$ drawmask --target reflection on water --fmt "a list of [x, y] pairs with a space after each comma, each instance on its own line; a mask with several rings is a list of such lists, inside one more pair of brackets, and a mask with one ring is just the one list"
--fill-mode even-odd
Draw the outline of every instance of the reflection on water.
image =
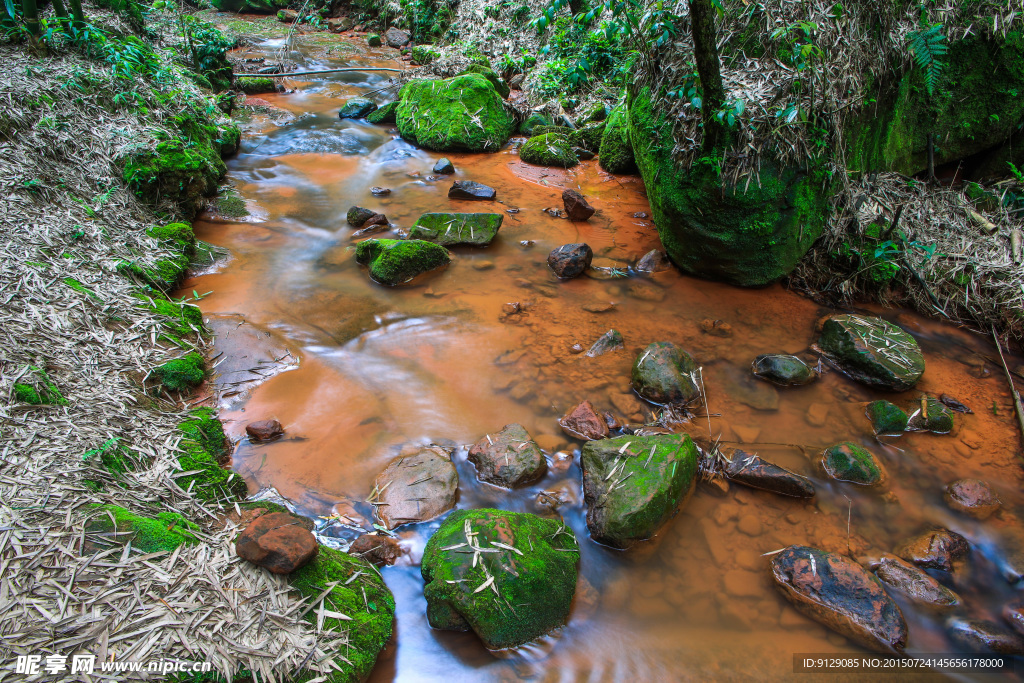
[[[582, 399], [631, 422], [649, 420], [651, 408], [634, 398], [628, 374], [635, 353], [651, 341], [670, 340], [689, 350], [702, 365], [711, 416], [691, 423], [689, 433], [740, 446], [813, 478], [819, 494], [809, 503], [736, 487], [722, 495], [703, 489], [653, 542], [626, 554], [583, 542], [580, 586], [569, 626], [512, 659], [496, 659], [471, 635], [429, 630], [416, 560], [437, 521], [398, 531], [413, 552], [403, 565], [383, 570], [397, 601], [397, 636], [382, 655], [372, 680], [690, 680], [791, 677], [793, 652], [855, 652], [857, 648], [796, 612], [772, 587], [764, 554], [798, 542], [864, 558], [877, 556], [931, 523], [949, 526], [977, 544], [969, 574], [956, 585], [973, 615], [994, 618], [1013, 591], [1000, 574], [1023, 536], [1017, 515], [1022, 481], [1011, 401], [984, 342], [968, 333], [903, 313], [882, 311], [918, 336], [929, 365], [919, 391], [951, 394], [974, 408], [948, 437], [914, 434], [881, 443], [871, 435], [863, 403], [882, 396], [830, 372], [806, 388], [780, 389], [749, 378], [749, 362], [760, 353], [805, 353], [826, 310], [777, 286], [745, 291], [664, 272], [642, 277], [628, 270], [643, 253], [660, 246], [640, 179], [605, 175], [590, 161], [571, 171], [525, 166], [509, 148], [492, 155], [449, 155], [458, 170], [453, 177], [432, 177], [429, 170], [440, 156], [400, 141], [389, 127], [336, 119], [341, 98], [380, 88], [386, 75], [336, 74], [264, 100], [297, 115], [281, 126], [255, 116], [241, 154], [229, 162], [231, 182], [266, 215], [262, 223], [196, 222], [198, 237], [230, 249], [231, 261], [185, 284], [186, 290], [214, 291], [200, 302], [206, 313], [242, 316], [253, 332], [237, 335], [229, 352], [267, 360], [289, 353], [302, 360], [298, 368], [277, 374], [250, 393], [223, 396], [222, 413], [231, 437], [241, 438], [246, 422], [273, 417], [285, 424], [288, 437], [272, 444], [238, 443], [233, 464], [254, 490], [272, 485], [310, 515], [328, 515], [336, 505], [371, 524], [366, 498], [376, 474], [406, 445], [432, 442], [456, 447], [461, 507], [491, 506], [553, 515], [550, 499], [581, 538], [587, 538], [578, 465], [554, 466], [533, 486], [510, 492], [477, 483], [465, 447], [510, 422], [522, 423], [551, 455], [581, 447], [558, 429], [557, 418]], [[345, 212], [354, 204], [385, 213], [394, 226], [407, 228], [426, 211], [504, 211], [505, 224], [489, 249], [455, 249], [449, 268], [394, 290], [374, 285], [354, 262]], [[842, 439], [860, 443], [880, 456], [891, 476], [886, 492], [865, 491], [825, 480], [817, 465], [822, 449]], [[983, 523], [950, 512], [941, 501], [943, 484], [968, 475], [990, 481], [1004, 501], [1004, 513]], [[606, 269], [567, 283], [556, 281], [544, 263], [551, 248], [578, 240], [589, 243]], [[910, 651], [951, 651], [935, 617], [901, 602], [910, 625]], [[548, 215], [564, 187], [577, 188], [598, 210], [589, 223], [574, 223]], [[497, 188], [497, 202], [449, 201], [446, 191], [454, 179], [471, 179]], [[623, 333], [626, 348], [591, 359], [580, 353], [611, 327]], [[731, 336], [708, 335], [700, 324], [707, 320], [729, 323]], [[359, 64], [359, 55], [319, 62], [317, 66]], [[920, 393], [883, 397], [908, 404]], [[371, 195], [372, 185], [393, 190], [386, 198]], [[508, 316], [502, 305], [514, 302], [522, 311]], [[352, 531], [339, 527], [330, 533], [351, 539]]]

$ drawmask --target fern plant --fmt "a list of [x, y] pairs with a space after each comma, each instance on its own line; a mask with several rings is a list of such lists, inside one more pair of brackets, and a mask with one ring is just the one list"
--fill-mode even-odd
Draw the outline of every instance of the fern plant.
[[916, 64], [922, 69], [928, 94], [932, 95], [937, 84], [944, 64], [943, 59], [948, 50], [943, 32], [943, 26], [940, 22], [927, 28], [912, 32], [908, 36], [908, 44]]

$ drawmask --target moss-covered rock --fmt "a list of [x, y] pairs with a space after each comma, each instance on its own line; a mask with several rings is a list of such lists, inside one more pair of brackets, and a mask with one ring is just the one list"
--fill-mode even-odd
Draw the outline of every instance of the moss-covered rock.
[[911, 335], [893, 324], [880, 318], [847, 314], [831, 315], [824, 323], [818, 346], [825, 356], [851, 378], [866, 385], [894, 391], [905, 391], [913, 387], [924, 373], [925, 361], [917, 342]]
[[356, 249], [356, 258], [357, 262], [368, 267], [371, 278], [381, 284], [392, 286], [404, 283], [423, 273], [447, 265], [450, 261], [449, 253], [444, 247], [422, 240], [371, 239], [361, 242]]
[[484, 65], [474, 63], [465, 69], [460, 75], [467, 74], [478, 74], [484, 76], [493, 85], [495, 89], [502, 98], [507, 98], [510, 93], [510, 87], [491, 69]]
[[605, 102], [595, 102], [584, 110], [580, 115], [577, 122], [581, 126], [592, 123], [600, 122], [604, 122], [610, 114], [611, 110]]
[[535, 135], [534, 131], [537, 126], [551, 126], [552, 122], [551, 118], [544, 114], [539, 112], [533, 112], [520, 124], [519, 131], [523, 135], [530, 137]]
[[631, 370], [631, 382], [634, 390], [643, 398], [657, 404], [687, 404], [699, 398], [700, 394], [694, 375], [697, 369], [697, 364], [689, 354], [671, 342], [654, 342], [638, 355]]
[[152, 237], [158, 240], [162, 246], [183, 254], [190, 256], [194, 253], [196, 240], [192, 226], [186, 223], [175, 222], [160, 226], [153, 226], [146, 232]]
[[277, 83], [276, 79], [268, 77], [245, 77], [237, 79], [237, 88], [247, 95], [251, 95], [275, 92], [277, 91]]
[[406, 84], [400, 92], [396, 123], [402, 137], [425, 148], [438, 151], [495, 152], [509, 139], [514, 127], [514, 118], [506, 109], [502, 99], [489, 81], [480, 74], [467, 74], [446, 80], [417, 80]]
[[167, 389], [173, 391], [188, 391], [198, 386], [205, 378], [205, 360], [199, 352], [192, 352], [183, 357], [168, 362], [155, 368], [152, 373], [162, 384]]
[[834, 479], [864, 486], [875, 486], [884, 483], [885, 473], [881, 465], [875, 456], [865, 449], [851, 442], [844, 442], [831, 447], [825, 450], [822, 459], [822, 464], [827, 474]]
[[866, 413], [875, 434], [884, 435], [895, 435], [902, 434], [908, 426], [908, 416], [902, 409], [888, 401], [882, 400], [877, 400], [867, 404]]
[[419, 217], [409, 232], [409, 238], [429, 241], [446, 247], [463, 244], [479, 246], [487, 246], [493, 240], [502, 224], [504, 215], [491, 213], [426, 213]]
[[93, 515], [86, 527], [87, 534], [104, 534], [105, 540], [121, 544], [131, 541], [132, 547], [145, 553], [174, 550], [183, 543], [190, 544], [198, 542], [194, 532], [199, 529], [178, 513], [162, 512], [150, 517], [137, 514], [116, 505], [93, 506]]
[[599, 153], [601, 143], [608, 124], [604, 121], [588, 124], [578, 129], [578, 135], [584, 149], [595, 153]]
[[32, 405], [67, 405], [68, 402], [43, 368], [30, 365], [28, 373], [24, 374], [13, 386], [15, 400]]
[[525, 162], [541, 166], [548, 166], [566, 168], [570, 168], [578, 164], [579, 160], [573, 149], [574, 145], [568, 137], [557, 133], [545, 133], [531, 138], [524, 143], [519, 151], [520, 158]]
[[[489, 649], [496, 650], [517, 647], [537, 638], [566, 623], [575, 590], [579, 557], [578, 544], [572, 531], [561, 520], [545, 519], [531, 514], [489, 509], [455, 510], [427, 542], [422, 561], [421, 572], [425, 581], [424, 594], [427, 601], [427, 620], [433, 628], [462, 631], [473, 630]], [[474, 553], [471, 548], [480, 548], [484, 552]]]
[[219, 142], [221, 156], [225, 158], [236, 154], [239, 150], [241, 138], [241, 132], [239, 127], [235, 123], [229, 123], [218, 125], [219, 137], [216, 142]]
[[628, 435], [621, 437], [586, 442], [583, 448], [581, 458], [588, 527], [594, 540], [618, 548], [627, 548], [637, 542], [651, 538], [675, 513], [695, 489], [698, 464], [697, 450], [688, 435], [660, 435], [641, 437]]
[[380, 106], [376, 109], [366, 116], [367, 122], [375, 124], [393, 124], [396, 122], [397, 110], [399, 102], [396, 100]]
[[226, 174], [226, 167], [221, 158], [219, 135], [216, 126], [210, 126], [211, 130], [198, 137], [171, 138], [158, 143], [154, 149], [137, 151], [131, 154], [126, 161], [123, 178], [139, 197], [151, 203], [156, 203], [162, 199], [169, 199], [179, 203], [184, 210], [192, 216], [197, 211], [204, 197], [212, 196], [216, 191], [218, 182]]
[[212, 409], [202, 407], [191, 412], [189, 418], [177, 427], [183, 436], [179, 446], [182, 452], [178, 457], [180, 471], [194, 473], [176, 478], [176, 484], [186, 490], [190, 490], [200, 498], [209, 501], [219, 501], [244, 498], [248, 488], [240, 476], [221, 467], [220, 463], [227, 458], [227, 443], [223, 428]]
[[637, 169], [633, 148], [629, 137], [628, 116], [625, 106], [620, 106], [611, 112], [605, 123], [598, 150], [598, 161], [601, 168], [610, 173], [620, 174], [635, 173]]
[[367, 44], [371, 47], [380, 47], [382, 44], [382, 40], [380, 35], [376, 33], [371, 33], [366, 36]]
[[948, 434], [954, 428], [954, 416], [952, 410], [934, 397], [928, 396], [921, 399], [920, 406], [909, 419], [908, 426], [911, 431], [927, 431], [937, 434]]
[[355, 119], [366, 118], [369, 114], [377, 109], [376, 103], [369, 99], [361, 97], [357, 97], [346, 100], [339, 112], [339, 118], [344, 119], [348, 118]]
[[547, 134], [557, 134], [567, 138], [570, 144], [575, 147], [583, 147], [585, 143], [581, 134], [577, 129], [559, 125], [551, 125], [549, 126], [535, 126], [532, 133], [531, 137], [535, 137]]

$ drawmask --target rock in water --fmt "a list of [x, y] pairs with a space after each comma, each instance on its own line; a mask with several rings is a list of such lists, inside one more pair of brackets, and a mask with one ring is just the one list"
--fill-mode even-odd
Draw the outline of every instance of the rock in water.
[[452, 162], [446, 157], [441, 157], [435, 164], [432, 169], [432, 173], [447, 175], [453, 174], [455, 172], [455, 168]]
[[576, 586], [579, 557], [578, 545], [572, 530], [559, 520], [541, 518], [535, 515], [491, 509], [455, 510], [441, 525], [427, 543], [422, 560], [421, 572], [425, 582], [424, 593], [427, 603], [427, 619], [431, 627], [445, 630], [474, 631], [488, 649], [497, 650], [517, 647], [542, 636], [566, 623]]
[[356, 259], [359, 264], [368, 265], [371, 278], [378, 283], [389, 286], [394, 286], [409, 281], [418, 275], [446, 265], [450, 262], [450, 257], [446, 249], [438, 245], [421, 240], [369, 239], [356, 246]]
[[239, 557], [278, 574], [288, 574], [305, 565], [318, 553], [319, 547], [314, 536], [305, 525], [305, 520], [286, 512], [273, 512], [258, 517], [245, 528], [235, 541], [236, 553]]
[[942, 609], [960, 606], [960, 600], [956, 593], [943, 586], [935, 579], [920, 569], [893, 555], [883, 554], [878, 563], [872, 567], [877, 577], [885, 584], [898, 591], [915, 603]]
[[527, 484], [543, 476], [547, 468], [546, 461], [540, 448], [522, 425], [514, 423], [505, 426], [499, 433], [486, 436], [469, 449], [468, 458], [476, 467], [478, 477], [481, 481], [506, 488], [513, 488]]
[[438, 516], [454, 507], [458, 485], [458, 475], [447, 451], [437, 446], [423, 447], [416, 455], [395, 457], [375, 480], [374, 492], [370, 497], [374, 504], [376, 516], [389, 530], [403, 524], [425, 521]]
[[635, 269], [639, 272], [645, 272], [649, 273], [667, 270], [671, 268], [671, 263], [666, 252], [660, 250], [654, 249], [644, 255], [637, 263]]
[[339, 112], [339, 118], [344, 119], [348, 118], [353, 119], [359, 119], [364, 118], [377, 109], [377, 105], [371, 100], [357, 97], [347, 100]]
[[411, 37], [409, 32], [392, 26], [385, 32], [384, 39], [388, 46], [394, 48], [399, 48], [405, 45], [409, 42]]
[[752, 364], [752, 369], [755, 376], [781, 386], [804, 385], [817, 379], [817, 374], [798, 357], [784, 354], [763, 354], [756, 357]]
[[573, 150], [574, 146], [569, 137], [560, 133], [551, 132], [537, 135], [528, 139], [519, 149], [519, 154], [522, 161], [533, 165], [566, 168], [571, 168], [579, 164], [579, 159]]
[[689, 354], [670, 342], [653, 342], [637, 358], [632, 368], [631, 377], [632, 386], [641, 397], [655, 404], [687, 404], [699, 398], [701, 394], [693, 374], [697, 371], [697, 364]]
[[614, 350], [622, 349], [624, 346], [623, 336], [617, 330], [611, 329], [601, 336], [590, 348], [585, 355], [588, 357], [597, 357]]
[[910, 416], [907, 428], [912, 431], [927, 431], [937, 434], [947, 434], [953, 429], [954, 423], [953, 411], [937, 399], [929, 396], [921, 398], [921, 407]]
[[1024, 655], [1024, 639], [1015, 633], [1008, 631], [991, 621], [978, 619], [971, 619], [955, 616], [949, 619], [946, 624], [946, 631], [953, 643], [963, 650], [981, 654], [992, 653], [1004, 655]]
[[588, 527], [594, 540], [616, 548], [627, 548], [639, 541], [650, 539], [675, 513], [677, 509], [689, 496], [695, 488], [698, 456], [689, 435], [625, 436], [588, 442], [582, 449], [581, 461]]
[[728, 481], [782, 495], [800, 498], [814, 498], [815, 488], [809, 479], [767, 461], [754, 454], [750, 454], [738, 449], [723, 449], [724, 454], [730, 459], [723, 468]]
[[355, 540], [348, 549], [348, 553], [362, 558], [378, 566], [393, 565], [402, 554], [402, 550], [397, 540], [391, 537], [377, 534], [364, 534]]
[[577, 277], [589, 267], [593, 259], [593, 252], [589, 245], [582, 243], [561, 245], [550, 252], [547, 259], [547, 263], [556, 276], [562, 279], [569, 279]]
[[378, 124], [395, 124], [398, 102], [392, 101], [380, 106], [374, 111], [367, 115], [366, 119], [369, 123]]
[[1024, 635], [1024, 601], [1018, 600], [1004, 606], [1002, 612], [1003, 617], [1019, 634]]
[[358, 228], [362, 227], [366, 222], [369, 219], [377, 214], [373, 211], [362, 207], [354, 206], [347, 211], [346, 220], [349, 225]]
[[800, 612], [871, 650], [886, 652], [902, 652], [906, 644], [907, 626], [899, 607], [887, 594], [878, 578], [850, 559], [818, 549], [802, 546], [790, 546], [774, 556], [771, 562], [773, 577], [778, 587]]
[[250, 439], [257, 442], [264, 441], [270, 441], [284, 434], [284, 430], [280, 422], [275, 419], [270, 419], [251, 423], [246, 426], [246, 432]]
[[903, 433], [908, 425], [908, 416], [903, 410], [890, 402], [883, 400], [877, 400], [868, 404], [866, 408], [866, 414], [876, 435], [898, 435]]
[[588, 440], [603, 439], [609, 436], [609, 428], [605, 419], [597, 413], [589, 401], [585, 401], [570, 410], [566, 415], [559, 419], [559, 424], [566, 433], [573, 437]]
[[896, 555], [920, 567], [952, 572], [967, 555], [970, 549], [967, 539], [961, 535], [944, 528], [939, 528], [920, 535], [908, 540], [895, 551]]
[[504, 215], [491, 213], [425, 213], [418, 219], [409, 232], [409, 239], [421, 239], [445, 246], [464, 245], [487, 246], [493, 240], [502, 224]]
[[583, 195], [574, 190], [568, 189], [562, 191], [563, 203], [566, 213], [571, 221], [586, 221], [595, 213], [595, 209], [589, 204]]
[[822, 465], [829, 476], [838, 481], [843, 481], [865, 486], [873, 486], [882, 484], [885, 480], [885, 472], [875, 456], [865, 449], [851, 442], [844, 442], [831, 447], [825, 450], [822, 459]]
[[946, 504], [952, 509], [980, 520], [986, 519], [999, 509], [1001, 502], [991, 489], [988, 484], [977, 479], [968, 478], [955, 481], [946, 486], [945, 497]]
[[491, 187], [472, 181], [464, 181], [460, 180], [454, 182], [449, 191], [447, 196], [451, 199], [478, 200], [493, 200], [496, 196], [496, 191]]
[[895, 325], [880, 318], [843, 314], [829, 317], [824, 323], [818, 345], [822, 353], [846, 374], [855, 380], [867, 385], [895, 391], [906, 391], [915, 385], [925, 371], [925, 361], [917, 342], [912, 336]]
[[439, 151], [496, 152], [507, 142], [515, 126], [515, 119], [506, 109], [503, 100], [490, 81], [480, 74], [468, 74], [445, 80], [412, 80], [401, 88], [395, 124], [403, 138], [424, 148]]

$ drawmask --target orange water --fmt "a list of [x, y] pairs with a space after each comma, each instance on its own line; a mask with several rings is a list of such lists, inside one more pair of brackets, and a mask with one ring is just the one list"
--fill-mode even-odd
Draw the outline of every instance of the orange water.
[[[490, 155], [447, 154], [458, 170], [454, 177], [429, 178], [438, 155], [403, 142], [390, 127], [337, 119], [340, 99], [382, 87], [387, 74], [348, 73], [289, 83], [295, 93], [259, 97], [296, 117], [284, 123], [262, 114], [251, 115], [240, 154], [229, 162], [229, 176], [256, 216], [243, 223], [208, 216], [195, 223], [198, 237], [227, 249], [232, 257], [186, 283], [185, 291], [212, 292], [199, 303], [217, 331], [218, 397], [228, 433], [237, 442], [233, 465], [254, 491], [271, 485], [311, 517], [341, 511], [371, 527], [368, 497], [374, 476], [405, 446], [432, 442], [456, 447], [461, 507], [487, 506], [546, 513], [536, 500], [539, 491], [557, 491], [567, 502], [558, 510], [583, 541], [578, 596], [567, 628], [510, 658], [494, 658], [473, 635], [433, 631], [427, 625], [417, 558], [437, 522], [398, 529], [410, 555], [383, 572], [397, 602], [396, 635], [381, 656], [372, 680], [679, 680], [793, 678], [793, 654], [860, 652], [857, 647], [797, 613], [772, 586], [766, 553], [796, 543], [864, 557], [877, 556], [932, 523], [951, 527], [975, 542], [970, 575], [957, 587], [971, 615], [999, 620], [998, 609], [1014, 594], [996, 570], [1001, 557], [1021, 546], [1004, 538], [1020, 531], [1021, 452], [1008, 391], [991, 344], [971, 333], [896, 311], [877, 311], [913, 332], [925, 352], [928, 368], [917, 390], [898, 396], [877, 394], [831, 371], [807, 388], [778, 389], [750, 378], [749, 363], [760, 353], [803, 353], [815, 339], [814, 322], [830, 311], [777, 286], [746, 290], [681, 276], [676, 272], [557, 282], [544, 263], [549, 250], [563, 243], [586, 241], [595, 251], [595, 265], [619, 267], [621, 276], [645, 252], [660, 245], [640, 179], [604, 174], [593, 161], [567, 172], [521, 164], [512, 145]], [[685, 428], [696, 437], [714, 436], [812, 477], [819, 492], [806, 503], [738, 487], [719, 495], [702, 485], [686, 507], [651, 543], [623, 553], [587, 541], [576, 441], [561, 434], [556, 418], [584, 399], [629, 421], [646, 421], [652, 413], [631, 395], [628, 372], [638, 349], [664, 339], [688, 349], [702, 365], [711, 422], [702, 414]], [[354, 261], [345, 213], [354, 204], [385, 212], [393, 224], [405, 228], [426, 211], [492, 211], [506, 213], [498, 238], [488, 249], [455, 248], [451, 266], [396, 289], [373, 284]], [[521, 422], [548, 449], [577, 455], [569, 468], [554, 467], [534, 486], [510, 492], [478, 483], [465, 447], [510, 422]], [[913, 434], [882, 444], [872, 438], [863, 403], [882, 397], [907, 405], [923, 392], [950, 394], [974, 408], [948, 436]], [[865, 491], [827, 481], [816, 466], [822, 449], [843, 439], [859, 442], [882, 458], [891, 478], [886, 492]], [[942, 485], [967, 475], [990, 481], [1004, 501], [1004, 512], [985, 522], [973, 522], [944, 507]], [[951, 652], [937, 618], [901, 602], [910, 626], [910, 652]], [[586, 224], [550, 216], [565, 186], [579, 189], [598, 210]], [[452, 179], [472, 179], [497, 188], [498, 202], [459, 202], [445, 196]], [[287, 436], [271, 445], [253, 445], [242, 439], [246, 422], [274, 417], [285, 425]], [[394, 50], [359, 51], [344, 58], [313, 60], [309, 68], [367, 64], [397, 66]], [[587, 347], [611, 327], [623, 333], [627, 348], [596, 358], [570, 352], [574, 343]], [[709, 336], [699, 326], [706, 318], [730, 324], [732, 337]], [[505, 318], [501, 305], [519, 301], [525, 312]], [[390, 197], [372, 197], [371, 185], [392, 188]], [[328, 533], [351, 539], [355, 532], [335, 525]], [[608, 302], [615, 306], [604, 313], [585, 310]], [[257, 384], [248, 367], [272, 378]]]

